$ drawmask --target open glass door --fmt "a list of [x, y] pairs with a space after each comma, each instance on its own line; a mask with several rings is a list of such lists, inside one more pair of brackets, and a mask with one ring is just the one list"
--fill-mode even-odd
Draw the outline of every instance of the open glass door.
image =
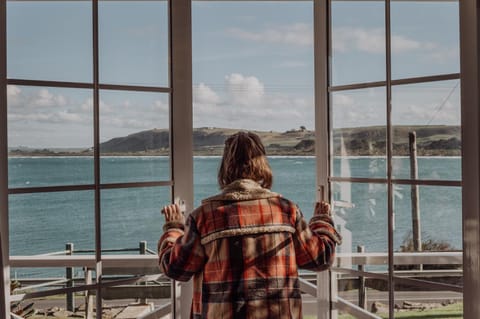
[[405, 316], [436, 317], [446, 313], [462, 314], [461, 273], [461, 161], [459, 77], [458, 1], [390, 1], [330, 1], [329, 11], [330, 67], [329, 71], [330, 167], [331, 194], [339, 227], [345, 239], [339, 252], [336, 287], [338, 298], [333, 316], [343, 318], [348, 313], [358, 318], [371, 318]]

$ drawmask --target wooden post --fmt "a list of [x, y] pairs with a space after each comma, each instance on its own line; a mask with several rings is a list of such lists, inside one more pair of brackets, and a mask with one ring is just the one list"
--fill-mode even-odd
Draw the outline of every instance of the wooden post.
[[147, 242], [145, 241], [140, 241], [139, 244], [139, 252], [141, 255], [145, 255], [147, 250]]
[[[365, 282], [366, 284], [365, 277], [361, 276], [359, 276], [358, 293], [358, 305], [360, 308], [367, 309], [367, 308], [366, 287]], [[365, 247], [363, 246], [357, 246], [357, 252], [360, 253], [364, 253], [365, 251]], [[358, 270], [360, 271], [364, 271], [364, 265], [358, 265]]]
[[[85, 294], [85, 318], [88, 319], [94, 319], [93, 308], [93, 296], [89, 290], [87, 290]], [[88, 285], [92, 284], [92, 271], [86, 267], [84, 268], [85, 284]]]
[[[70, 292], [66, 292], [66, 309], [69, 311], [74, 312], [75, 310], [75, 306], [74, 293]], [[66, 277], [67, 281], [66, 283], [66, 287], [69, 288], [74, 286], [73, 275], [74, 277], [74, 268], [72, 267], [66, 267]], [[67, 243], [66, 246], [66, 255], [70, 255], [70, 257], [73, 253], [74, 248], [74, 244], [72, 243]]]
[[[419, 203], [419, 194], [418, 185], [411, 185], [411, 195], [412, 217], [412, 229], [413, 243], [414, 251], [422, 251], [421, 228], [420, 212]], [[414, 132], [409, 132], [409, 139], [410, 161], [410, 177], [413, 181], [418, 179], [417, 151], [416, 142], [416, 132], [412, 131]]]
[[[140, 241], [139, 244], [139, 252], [141, 255], [145, 255], [147, 250], [147, 241]], [[147, 304], [147, 298], [139, 298], [138, 301], [141, 304]], [[140, 284], [146, 286], [147, 284], [148, 283], [144, 282]]]

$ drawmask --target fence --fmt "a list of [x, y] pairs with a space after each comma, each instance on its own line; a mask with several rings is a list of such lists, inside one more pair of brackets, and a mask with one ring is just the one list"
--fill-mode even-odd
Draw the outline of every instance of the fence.
[[[10, 262], [12, 268], [33, 267], [66, 267], [66, 278], [57, 279], [31, 285], [16, 291], [11, 297], [12, 301], [62, 294], [66, 295], [67, 308], [71, 297], [75, 292], [86, 292], [86, 303], [91, 306], [85, 307], [87, 318], [91, 318], [93, 304], [91, 300], [93, 292], [100, 287], [104, 289], [110, 289], [115, 295], [115, 289], [127, 291], [126, 295], [144, 299], [153, 295], [148, 295], [150, 286], [142, 287], [146, 282], [153, 282], [162, 287], [156, 293], [162, 292], [164, 297], [171, 299], [169, 280], [158, 273], [157, 258], [156, 254], [147, 248], [145, 243], [140, 243], [138, 248], [105, 250], [106, 253], [136, 251], [140, 255], [102, 255], [102, 273], [126, 276], [106, 279], [99, 283], [93, 282], [90, 269], [95, 269], [96, 263], [94, 255], [82, 255], [91, 251], [73, 250], [73, 245], [64, 251], [50, 254], [31, 256], [12, 256]], [[359, 252], [338, 254], [335, 265], [331, 270], [332, 285], [331, 308], [335, 319], [335, 312], [339, 310], [349, 313], [360, 319], [367, 318], [380, 318], [365, 310], [363, 306], [366, 296], [359, 295], [359, 306], [338, 296], [336, 287], [337, 281], [348, 280], [364, 280], [370, 278], [376, 278], [382, 280], [388, 280], [388, 274], [363, 271], [361, 267], [353, 270], [352, 265], [359, 267], [367, 265], [388, 265], [388, 253], [372, 253]], [[410, 252], [408, 253], [394, 253], [394, 265], [426, 264], [447, 265], [462, 265], [462, 252]], [[438, 275], [442, 272], [422, 270], [416, 270], [412, 272], [401, 272], [394, 277], [395, 283], [402, 283], [428, 289], [462, 292], [461, 286], [411, 278], [433, 276]], [[300, 282], [302, 292], [317, 298], [317, 305], [325, 305], [317, 293], [316, 280], [316, 275], [311, 273], [302, 274]], [[174, 311], [171, 302], [155, 309], [143, 319], [159, 318]], [[84, 278], [70, 278], [68, 268], [79, 267], [86, 270]], [[454, 271], [457, 276], [461, 276], [461, 269]], [[46, 290], [40, 288], [50, 287], [59, 287]], [[452, 272], [443, 271], [444, 275]], [[77, 285], [80, 281], [84, 284]]]

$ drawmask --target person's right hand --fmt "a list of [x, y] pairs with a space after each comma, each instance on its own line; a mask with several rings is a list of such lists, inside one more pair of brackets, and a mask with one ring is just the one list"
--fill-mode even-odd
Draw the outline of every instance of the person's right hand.
[[324, 201], [320, 201], [322, 202], [317, 202], [315, 206], [314, 215], [331, 215], [331, 208], [330, 204]]

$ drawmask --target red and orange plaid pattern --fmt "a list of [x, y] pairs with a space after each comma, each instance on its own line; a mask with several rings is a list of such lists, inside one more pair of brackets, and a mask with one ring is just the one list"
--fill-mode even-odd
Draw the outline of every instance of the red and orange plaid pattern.
[[158, 247], [160, 268], [169, 278], [184, 281], [194, 278], [194, 293], [191, 314], [191, 318], [301, 318], [301, 295], [298, 279], [298, 267], [318, 271], [327, 269], [333, 261], [336, 244], [340, 243], [340, 237], [334, 227], [331, 217], [327, 215], [316, 216], [307, 224], [296, 204], [278, 195], [262, 188], [259, 193], [258, 184], [248, 180], [243, 180], [232, 187], [224, 189], [224, 193], [204, 201], [201, 206], [188, 216], [184, 230], [176, 226], [168, 227], [160, 239]]

